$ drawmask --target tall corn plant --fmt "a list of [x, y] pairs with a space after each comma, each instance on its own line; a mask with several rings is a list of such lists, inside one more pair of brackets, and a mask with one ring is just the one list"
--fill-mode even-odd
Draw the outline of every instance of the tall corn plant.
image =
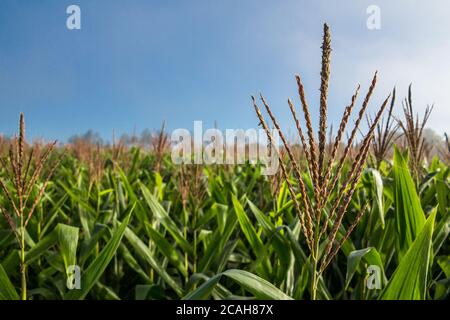
[[[397, 130], [399, 126], [394, 120], [393, 111], [395, 103], [396, 90], [394, 87], [392, 94], [389, 110], [388, 108], [388, 114], [386, 118], [383, 117], [376, 127], [376, 130], [374, 134], [374, 138], [372, 142], [372, 150], [377, 170], [379, 170], [383, 161], [387, 159], [389, 151], [391, 150], [394, 142], [398, 137], [397, 134]], [[370, 116], [367, 117], [367, 122], [369, 126], [373, 122]]]
[[[27, 300], [27, 283], [25, 255], [26, 245], [25, 239], [26, 233], [26, 228], [37, 207], [52, 176], [59, 163], [61, 158], [57, 159], [53, 164], [49, 164], [49, 158], [54, 148], [56, 141], [48, 145], [45, 151], [35, 162], [33, 155], [33, 148], [26, 156], [25, 123], [23, 112], [21, 113], [19, 124], [19, 136], [12, 141], [9, 148], [9, 156], [1, 161], [7, 180], [0, 179], [0, 185], [9, 204], [12, 209], [8, 209], [2, 205], [0, 208], [10, 227], [17, 239], [20, 249], [21, 298], [23, 300]], [[48, 165], [49, 167], [48, 173], [44, 177], [43, 183], [39, 184], [39, 179]]]
[[[330, 155], [326, 157], [325, 147], [326, 143], [328, 92], [330, 72], [331, 38], [328, 25], [324, 23], [324, 31], [322, 47], [322, 59], [319, 112], [320, 116], [319, 121], [318, 138], [314, 133], [311, 120], [310, 112], [300, 75], [296, 76], [298, 91], [302, 106], [308, 139], [307, 143], [300, 120], [297, 116], [293, 102], [288, 98], [288, 104], [297, 128], [298, 133], [307, 161], [307, 167], [312, 183], [312, 192], [307, 191], [305, 178], [301, 174], [303, 168], [294, 156], [290, 145], [282, 131], [278, 122], [265, 98], [260, 94], [260, 99], [279, 135], [295, 173], [295, 183], [292, 182], [282, 158], [278, 152], [280, 168], [292, 199], [297, 213], [301, 222], [301, 227], [311, 254], [312, 267], [311, 298], [316, 300], [319, 279], [325, 270], [361, 219], [367, 207], [367, 203], [360, 208], [353, 223], [349, 226], [341, 239], [337, 239], [338, 231], [342, 226], [343, 219], [361, 176], [375, 129], [388, 102], [389, 97], [384, 101], [361, 142], [356, 156], [352, 161], [351, 168], [343, 180], [342, 186], [337, 184], [343, 173], [343, 167], [356, 136], [360, 123], [363, 118], [376, 84], [377, 78], [376, 72], [360, 109], [343, 153], [337, 160], [337, 151], [356, 102], [360, 87], [359, 84], [349, 104], [345, 109], [342, 118]], [[269, 142], [273, 144], [274, 140], [267, 123], [254, 97], [252, 97], [253, 105], [260, 123], [266, 132]], [[331, 193], [338, 188], [338, 197], [331, 201]], [[297, 189], [301, 195], [301, 202], [297, 198]]]
[[412, 86], [410, 85], [408, 89], [408, 97], [404, 99], [403, 104], [404, 119], [397, 121], [404, 134], [405, 140], [410, 152], [410, 168], [413, 173], [413, 176], [417, 185], [418, 185], [423, 175], [423, 169], [422, 164], [426, 150], [429, 147], [427, 142], [423, 136], [423, 131], [433, 109], [434, 105], [426, 107], [422, 120], [420, 119], [418, 114], [414, 114], [412, 98]]

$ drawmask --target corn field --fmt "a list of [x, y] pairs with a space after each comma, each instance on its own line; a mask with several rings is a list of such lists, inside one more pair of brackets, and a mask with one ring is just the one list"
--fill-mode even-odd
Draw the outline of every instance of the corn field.
[[[158, 156], [135, 146], [115, 156], [115, 150], [93, 148], [86, 156], [101, 162], [99, 167], [77, 157], [74, 152], [57, 149], [47, 159], [60, 162], [49, 180], [39, 180], [29, 187], [32, 199], [40, 198], [25, 229], [21, 230], [9, 196], [15, 201], [17, 197], [14, 180], [7, 180], [8, 173], [3, 169], [4, 189], [1, 204], [5, 219], [0, 220], [1, 299], [17, 299], [21, 293], [21, 251], [23, 247], [26, 270], [26, 299], [224, 299], [249, 297], [271, 299], [311, 299], [311, 256], [286, 182], [280, 176], [270, 177], [261, 174], [261, 167], [248, 164], [240, 166], [174, 166], [166, 153], [162, 158], [159, 171], [148, 169], [157, 167]], [[450, 249], [448, 237], [450, 226], [448, 181], [449, 167], [436, 157], [425, 167], [418, 186], [411, 177], [407, 152], [395, 149], [393, 158], [382, 161], [378, 169], [366, 166], [343, 218], [351, 223], [364, 206], [366, 212], [318, 281], [317, 299], [448, 299], [450, 286]], [[81, 290], [67, 290], [66, 281], [70, 265], [79, 265], [82, 271]], [[381, 289], [369, 290], [365, 284], [367, 265], [377, 266], [381, 272]], [[304, 173], [306, 192], [312, 196], [314, 192], [310, 177]], [[331, 205], [340, 195], [335, 188], [327, 199]], [[345, 236], [346, 231], [342, 226], [335, 235], [338, 240]], [[17, 241], [15, 233], [23, 233], [24, 243]], [[44, 149], [33, 157], [40, 159], [47, 154]], [[346, 162], [342, 171], [351, 170], [351, 164]], [[50, 167], [41, 169], [44, 176], [51, 171]], [[30, 212], [28, 206], [24, 211], [25, 217]], [[27, 146], [24, 153], [32, 153]], [[31, 170], [36, 166], [32, 159]]]
[[[134, 300], [223, 299], [362, 299], [448, 299], [450, 295], [450, 230], [448, 144], [432, 153], [422, 133], [431, 109], [420, 119], [415, 119], [410, 89], [404, 104], [404, 118], [397, 118], [395, 90], [384, 101], [373, 117], [364, 115], [377, 81], [375, 73], [353, 121], [351, 117], [358, 105], [359, 85], [346, 108], [336, 134], [327, 138], [327, 95], [330, 70], [331, 37], [325, 24], [323, 37], [319, 128], [316, 132], [311, 123], [310, 109], [300, 76], [296, 77], [300, 107], [288, 102], [298, 133], [299, 143], [292, 143], [285, 138], [274, 114], [278, 109], [271, 107], [264, 95], [252, 101], [257, 120], [267, 133], [269, 142], [273, 137], [269, 128], [273, 125], [282, 141], [279, 172], [272, 176], [262, 175], [262, 164], [222, 165], [175, 165], [171, 160], [169, 139], [163, 128], [154, 135], [151, 146], [115, 141], [110, 145], [80, 139], [68, 144], [27, 143], [24, 115], [20, 116], [18, 137], [0, 140], [1, 167], [0, 176], [0, 299], [67, 300], [81, 299]], [[360, 126], [366, 119], [369, 127], [359, 140]], [[75, 265], [81, 278], [72, 283]], [[344, 143], [346, 126], [354, 125]]]

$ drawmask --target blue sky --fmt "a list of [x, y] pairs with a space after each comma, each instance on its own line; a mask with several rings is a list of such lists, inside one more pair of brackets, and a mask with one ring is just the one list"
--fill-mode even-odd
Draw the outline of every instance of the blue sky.
[[[205, 128], [214, 126], [215, 120], [220, 128], [253, 128], [257, 123], [249, 96], [263, 91], [285, 128], [293, 127], [285, 100], [291, 96], [299, 107], [294, 77], [297, 72], [302, 75], [314, 116], [317, 117], [322, 23], [327, 21], [331, 28], [333, 46], [330, 91], [330, 120], [336, 123], [358, 82], [365, 93], [375, 70], [379, 70], [379, 83], [370, 108], [374, 110], [396, 84], [399, 98], [406, 96], [408, 83], [412, 82], [415, 106], [420, 112], [428, 104], [436, 103], [434, 112], [430, 119], [430, 126], [441, 133], [447, 130], [450, 116], [450, 63], [448, 57], [450, 50], [450, 2], [442, 0], [426, 4], [422, 1], [298, 1], [236, 0], [218, 1], [196, 0], [185, 1], [91, 0], [70, 1], [58, 0], [0, 0], [0, 133], [11, 134], [15, 132], [19, 111], [25, 111], [29, 137], [65, 140], [72, 135], [93, 129], [109, 140], [113, 129], [119, 134], [158, 128], [165, 119], [169, 129], [182, 128], [192, 129], [194, 120], [203, 120]], [[66, 25], [66, 7], [75, 3], [81, 7], [81, 30], [67, 30]], [[366, 9], [372, 3], [381, 8], [381, 30], [369, 30], [366, 26]], [[396, 111], [400, 114], [400, 100]]]

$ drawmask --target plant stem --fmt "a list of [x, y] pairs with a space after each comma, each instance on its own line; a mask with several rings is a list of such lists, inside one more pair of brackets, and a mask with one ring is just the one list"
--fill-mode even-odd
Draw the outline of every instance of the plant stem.
[[317, 291], [316, 283], [317, 271], [317, 261], [318, 260], [314, 259], [313, 267], [313, 271], [311, 287], [311, 298], [312, 300], [316, 300], [318, 298], [316, 297]]
[[317, 294], [318, 274], [317, 268], [318, 264], [318, 245], [316, 245], [314, 249], [315, 250], [313, 260], [312, 280], [311, 287], [311, 299], [313, 300], [317, 300]]
[[21, 245], [20, 262], [21, 282], [21, 299], [23, 300], [27, 300], [27, 291], [26, 274], [25, 253], [25, 230], [23, 218], [23, 215], [21, 215], [20, 220], [21, 228], [20, 226], [21, 232]]
[[319, 256], [320, 232], [320, 226], [318, 222], [316, 225], [315, 231], [316, 230], [314, 239], [312, 256], [313, 260], [312, 280], [311, 287], [311, 299], [313, 300], [317, 300], [317, 296], [318, 276], [318, 269], [317, 271]]
[[197, 233], [197, 216], [198, 214], [197, 209], [198, 208], [194, 207], [193, 218], [193, 223], [194, 237], [193, 242], [194, 240], [193, 247], [193, 272], [194, 274], [197, 273], [197, 248], [198, 242], [197, 244], [198, 239], [197, 238], [198, 234]]
[[[186, 251], [184, 254], [184, 266], [186, 274], [185, 279], [185, 283], [187, 284], [189, 280], [189, 265], [188, 254]], [[187, 242], [188, 240], [187, 236], [188, 228], [187, 223], [185, 218], [183, 232], [184, 238]]]
[[193, 264], [193, 273], [196, 273], [197, 271], [197, 232], [195, 229], [194, 234], [194, 246], [193, 251], [194, 249], [193, 256], [194, 261]]
[[[194, 229], [193, 235], [194, 237], [193, 242], [193, 274], [196, 274], [197, 272], [197, 254], [198, 254], [197, 250], [198, 244], [197, 223], [198, 219], [197, 215], [198, 215], [197, 209], [194, 205], [193, 220], [193, 231]], [[197, 287], [197, 284], [194, 284], [193, 289], [194, 287], [194, 291]]]

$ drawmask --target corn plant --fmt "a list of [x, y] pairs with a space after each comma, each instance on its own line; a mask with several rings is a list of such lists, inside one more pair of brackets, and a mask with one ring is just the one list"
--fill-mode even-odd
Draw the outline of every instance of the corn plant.
[[410, 166], [417, 184], [418, 184], [423, 175], [422, 164], [425, 152], [428, 146], [423, 136], [423, 131], [434, 106], [427, 106], [422, 120], [420, 120], [418, 114], [414, 114], [412, 98], [412, 89], [410, 84], [408, 91], [408, 97], [404, 99], [403, 106], [404, 120], [399, 120], [397, 121], [404, 134], [404, 136], [411, 154], [410, 161]]
[[[60, 160], [56, 160], [50, 167], [41, 186], [37, 185], [43, 171], [49, 164], [48, 160], [56, 143], [56, 141], [48, 145], [45, 151], [35, 164], [33, 154], [33, 148], [26, 156], [25, 122], [23, 113], [20, 113], [19, 136], [15, 138], [9, 147], [9, 155], [7, 159], [2, 159], [2, 167], [8, 179], [7, 182], [0, 178], [0, 185], [12, 209], [0, 208], [10, 227], [17, 239], [20, 249], [21, 299], [26, 301], [27, 295], [26, 264], [25, 261], [25, 242], [26, 228], [35, 211]], [[36, 187], [38, 191], [34, 194]]]
[[[311, 253], [313, 277], [311, 281], [312, 289], [312, 299], [316, 299], [316, 295], [319, 278], [360, 220], [366, 209], [366, 204], [361, 207], [354, 222], [349, 226], [347, 232], [343, 238], [335, 244], [337, 233], [362, 173], [375, 128], [387, 104], [389, 96], [385, 101], [370, 125], [369, 130], [365, 136], [350, 170], [343, 184], [339, 189], [340, 196], [330, 205], [330, 192], [336, 188], [336, 184], [342, 172], [342, 168], [376, 84], [377, 78], [376, 72], [373, 78], [372, 83], [362, 105], [346, 147], [334, 171], [332, 169], [336, 154], [349, 119], [353, 110], [360, 87], [358, 87], [349, 104], [345, 109], [328, 161], [326, 161], [325, 154], [327, 115], [327, 104], [330, 70], [331, 38], [328, 27], [325, 23], [322, 50], [322, 62], [320, 96], [320, 123], [318, 133], [318, 147], [312, 126], [309, 108], [300, 76], [296, 77], [306, 125], [309, 145], [306, 140], [292, 101], [288, 99], [288, 104], [297, 127], [299, 136], [306, 154], [309, 172], [313, 188], [312, 196], [307, 192], [305, 179], [302, 175], [301, 168], [291, 151], [290, 146], [283, 133], [265, 98], [261, 94], [261, 101], [277, 130], [294, 168], [302, 200], [302, 205], [297, 199], [297, 195], [291, 182], [291, 178], [287, 175], [285, 165], [280, 157], [280, 165], [301, 222], [304, 235]], [[274, 142], [267, 123], [253, 97], [253, 104], [259, 120], [267, 134], [270, 142]], [[325, 241], [325, 250], [320, 251], [322, 237]]]
[[[397, 132], [399, 125], [394, 122], [393, 113], [395, 102], [395, 97], [396, 91], [394, 87], [392, 94], [390, 105], [386, 119], [382, 117], [381, 122], [376, 125], [376, 129], [372, 145], [372, 149], [375, 160], [375, 167], [379, 170], [384, 159], [388, 158], [389, 154], [388, 153], [392, 148], [393, 144], [398, 137]], [[373, 122], [370, 116], [367, 116], [367, 121], [368, 127]]]

